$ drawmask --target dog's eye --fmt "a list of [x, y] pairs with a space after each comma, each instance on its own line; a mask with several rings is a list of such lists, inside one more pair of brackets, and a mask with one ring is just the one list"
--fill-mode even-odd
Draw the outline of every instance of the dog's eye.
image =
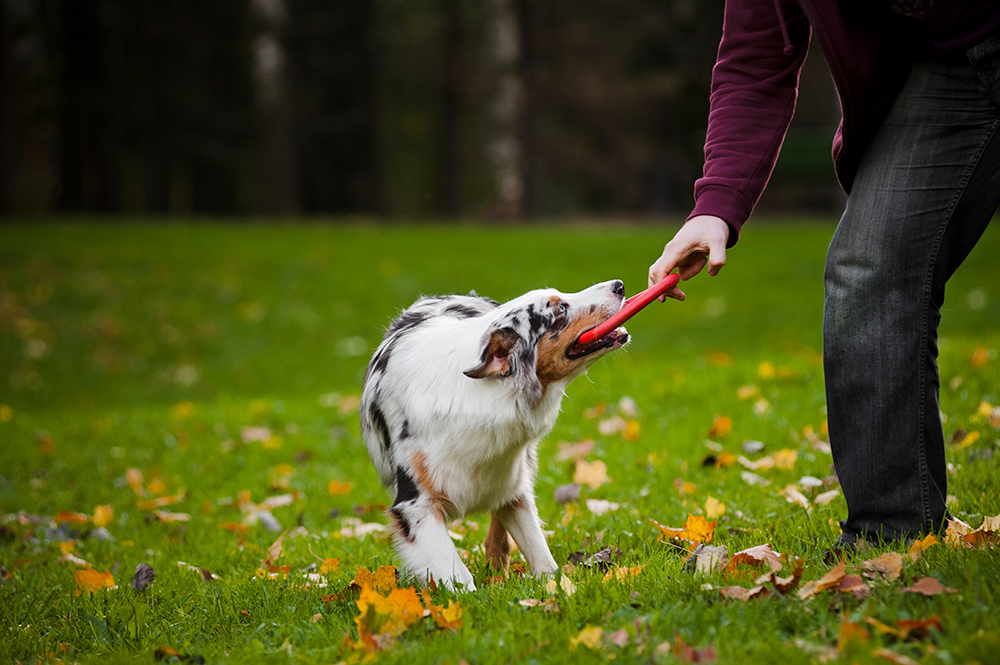
[[569, 309], [569, 305], [564, 301], [559, 301], [556, 307], [556, 313], [561, 316], [566, 314]]

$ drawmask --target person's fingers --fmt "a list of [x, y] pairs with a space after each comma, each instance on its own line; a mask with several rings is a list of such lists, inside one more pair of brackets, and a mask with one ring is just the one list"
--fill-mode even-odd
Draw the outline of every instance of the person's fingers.
[[710, 276], [716, 276], [724, 266], [726, 262], [726, 252], [725, 241], [719, 243], [715, 243], [710, 246], [707, 260], [708, 268], [708, 272]]

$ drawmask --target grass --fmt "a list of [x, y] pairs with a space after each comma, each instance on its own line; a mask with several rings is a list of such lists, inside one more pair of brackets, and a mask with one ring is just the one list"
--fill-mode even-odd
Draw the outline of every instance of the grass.
[[[357, 605], [345, 589], [358, 568], [394, 563], [384, 537], [340, 537], [351, 518], [380, 523], [387, 496], [366, 456], [353, 407], [368, 357], [392, 316], [422, 293], [470, 291], [503, 300], [544, 284], [572, 292], [601, 280], [623, 277], [631, 294], [644, 286], [646, 268], [676, 227], [601, 226], [500, 228], [347, 224], [298, 225], [178, 223], [159, 225], [62, 222], [0, 226], [0, 662], [151, 662], [161, 646], [214, 663], [325, 663], [360, 657], [344, 647], [345, 633], [356, 640]], [[830, 456], [811, 444], [825, 424], [821, 358], [822, 268], [832, 222], [750, 226], [720, 277], [687, 283], [688, 302], [654, 307], [629, 322], [634, 342], [571, 386], [557, 426], [543, 445], [537, 495], [555, 559], [612, 546], [622, 550], [619, 566], [644, 568], [626, 583], [602, 582], [603, 573], [579, 567], [568, 573], [578, 590], [556, 594], [557, 612], [519, 603], [552, 596], [530, 576], [487, 586], [470, 595], [435, 591], [435, 602], [457, 601], [464, 609], [463, 626], [452, 633], [418, 623], [374, 659], [386, 663], [684, 661], [684, 653], [655, 651], [664, 642], [714, 649], [720, 662], [802, 662], [827, 657], [846, 663], [887, 663], [879, 648], [924, 663], [992, 662], [1000, 645], [1000, 552], [933, 546], [894, 583], [875, 583], [866, 599], [830, 590], [803, 602], [794, 594], [741, 602], [720, 599], [719, 587], [751, 584], [756, 574], [683, 573], [684, 552], [657, 537], [650, 518], [674, 527], [703, 512], [709, 495], [725, 504], [714, 538], [731, 552], [764, 543], [805, 560], [804, 582], [830, 570], [821, 558], [846, 510], [842, 497], [808, 512], [778, 495], [789, 483], [816, 497], [799, 479], [832, 475]], [[973, 526], [1000, 512], [999, 431], [977, 414], [981, 403], [1000, 404], [1000, 230], [995, 223], [949, 286], [940, 347], [943, 411], [949, 444], [951, 510]], [[619, 503], [619, 509], [599, 516], [580, 503], [564, 506], [554, 499], [555, 488], [573, 481], [573, 463], [556, 461], [559, 442], [597, 441], [589, 459], [605, 461], [612, 482], [581, 496]], [[793, 468], [757, 472], [769, 485], [747, 484], [740, 466], [706, 466], [709, 432], [720, 416], [732, 423], [711, 435], [724, 451], [741, 455], [744, 441], [761, 441], [765, 452], [796, 451]], [[290, 566], [288, 579], [260, 579], [259, 570], [278, 534], [261, 522], [248, 526], [241, 543], [242, 505], [289, 493], [297, 498], [271, 512], [286, 535], [280, 564]], [[879, 633], [865, 618], [886, 622], [939, 616], [943, 628], [915, 641]], [[77, 595], [73, 564], [62, 557], [71, 553], [114, 577], [118, 589]], [[486, 517], [471, 516], [455, 526], [478, 581], [489, 575], [480, 560]], [[139, 469], [146, 495], [183, 497], [161, 510], [190, 516], [188, 521], [164, 521], [140, 506], [127, 470]], [[638, 437], [601, 433], [601, 423], [619, 412], [625, 396], [638, 406]], [[305, 584], [301, 571], [330, 557], [340, 560], [326, 587]], [[114, 512], [107, 525], [56, 523], [61, 510], [90, 515], [107, 504]], [[957, 591], [929, 597], [901, 590], [926, 575]], [[137, 563], [152, 565], [157, 579], [146, 592], [128, 588]], [[593, 647], [568, 645], [588, 626], [602, 627], [605, 638]], [[867, 627], [867, 638], [840, 642], [843, 622]], [[616, 647], [606, 637], [624, 627], [630, 644]], [[267, 428], [263, 440], [244, 441], [247, 427]], [[351, 483], [348, 493], [330, 494], [330, 481]], [[179, 561], [215, 574], [211, 582]]]

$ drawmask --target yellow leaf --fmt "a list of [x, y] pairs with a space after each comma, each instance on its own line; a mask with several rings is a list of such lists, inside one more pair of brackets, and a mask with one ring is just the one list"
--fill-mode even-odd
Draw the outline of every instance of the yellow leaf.
[[575, 637], [571, 637], [569, 643], [570, 650], [574, 650], [581, 644], [586, 647], [592, 649], [596, 649], [599, 645], [603, 632], [602, 628], [588, 625]]
[[564, 592], [566, 596], [570, 596], [574, 594], [576, 590], [576, 586], [566, 575], [562, 575], [558, 583], [557, 583], [555, 579], [550, 579], [543, 587], [547, 593], [554, 594], [560, 589]]
[[605, 583], [613, 579], [621, 584], [632, 578], [637, 577], [645, 566], [639, 566], [637, 567], [618, 567], [605, 574], [602, 581]]
[[738, 458], [733, 454], [727, 451], [722, 451], [717, 456], [715, 464], [716, 468], [723, 468], [731, 466], [736, 463]]
[[960, 450], [965, 448], [971, 445], [977, 441], [980, 437], [980, 432], [976, 431], [971, 431], [966, 434], [962, 440], [955, 445], [955, 448]]
[[87, 568], [73, 571], [76, 584], [76, 589], [75, 594], [80, 595], [83, 593], [91, 593], [106, 589], [113, 589], [117, 588], [113, 577], [107, 568], [103, 574], [91, 568]]
[[990, 356], [989, 350], [984, 347], [978, 347], [972, 354], [970, 361], [973, 368], [982, 368], [989, 362]]
[[136, 468], [128, 468], [126, 472], [126, 478], [129, 485], [138, 497], [143, 495], [143, 476], [140, 470]]
[[758, 369], [758, 373], [761, 378], [768, 379], [774, 378], [775, 374], [775, 369], [773, 364], [767, 361], [759, 363]]
[[174, 420], [183, 420], [188, 418], [194, 414], [195, 410], [195, 405], [189, 401], [182, 401], [174, 406], [171, 410], [171, 418]]
[[332, 572], [336, 572], [339, 567], [339, 559], [335, 558], [326, 558], [320, 567], [320, 573], [325, 575]]
[[732, 427], [732, 421], [730, 417], [726, 416], [717, 416], [714, 420], [712, 425], [707, 435], [710, 438], [716, 438], [723, 437], [731, 431]]
[[396, 587], [396, 570], [394, 566], [380, 566], [373, 572], [361, 567], [357, 567], [355, 578], [352, 584], [362, 588], [367, 586], [378, 592], [383, 593], [389, 592]]
[[721, 502], [710, 495], [707, 498], [705, 506], [705, 514], [708, 520], [715, 520], [726, 513], [726, 506]]
[[579, 484], [586, 485], [595, 489], [612, 481], [608, 476], [606, 464], [600, 460], [592, 462], [588, 462], [584, 460], [577, 460], [573, 481]]
[[939, 542], [938, 536], [931, 534], [922, 539], [914, 541], [910, 548], [909, 547], [908, 555], [913, 562], [920, 559], [924, 550]]
[[345, 495], [350, 493], [353, 487], [352, 483], [334, 480], [329, 482], [328, 487], [328, 491], [330, 495]]
[[622, 433], [623, 438], [630, 441], [638, 441], [641, 428], [639, 421], [635, 420], [629, 420], [627, 423], [625, 428]]
[[759, 387], [755, 385], [747, 385], [739, 388], [737, 394], [739, 400], [743, 401], [758, 397], [760, 396], [761, 392]]
[[663, 526], [655, 520], [649, 520], [661, 530], [661, 538], [666, 537], [670, 539], [678, 538], [696, 543], [703, 543], [708, 544], [712, 542], [716, 521], [709, 522], [702, 516], [689, 515], [682, 530]]
[[109, 504], [104, 505], [95, 506], [94, 514], [92, 521], [97, 527], [104, 527], [111, 523], [114, 517], [114, 513], [113, 506]]
[[784, 449], [774, 453], [774, 464], [777, 469], [786, 470], [792, 470], [797, 460], [797, 451], [789, 449]]

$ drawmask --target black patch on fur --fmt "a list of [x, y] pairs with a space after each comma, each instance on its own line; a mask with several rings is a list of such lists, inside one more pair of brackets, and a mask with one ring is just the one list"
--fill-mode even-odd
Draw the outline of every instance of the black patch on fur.
[[373, 358], [370, 364], [369, 372], [377, 372], [384, 373], [387, 367], [388, 362], [391, 355], [393, 345], [390, 343], [382, 347]]
[[461, 319], [474, 318], [482, 315], [482, 312], [462, 304], [453, 304], [444, 309], [443, 313]]
[[409, 421], [405, 419], [401, 427], [400, 436], [400, 440], [404, 440], [410, 437], [411, 433], [409, 427]]
[[391, 507], [388, 512], [395, 518], [395, 520], [399, 527], [402, 537], [407, 540], [412, 540], [411, 527], [409, 522], [401, 510], [395, 507]]
[[413, 478], [401, 467], [396, 466], [396, 495], [392, 505], [396, 506], [403, 503], [417, 499], [419, 496], [419, 490]]
[[391, 446], [391, 439], [388, 425], [384, 415], [380, 409], [373, 404], [369, 409], [369, 416], [379, 439], [382, 444], [385, 451], [389, 450]]
[[407, 311], [402, 313], [399, 317], [392, 322], [388, 331], [387, 335], [391, 335], [408, 331], [418, 326], [432, 316], [429, 312]]

